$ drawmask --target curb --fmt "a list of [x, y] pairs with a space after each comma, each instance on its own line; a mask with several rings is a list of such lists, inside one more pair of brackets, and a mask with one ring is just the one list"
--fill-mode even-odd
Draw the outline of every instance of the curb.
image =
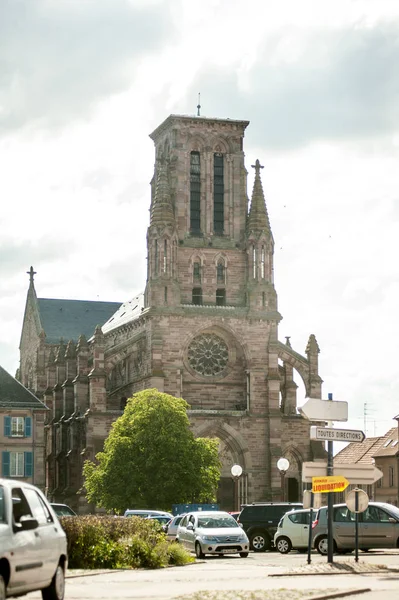
[[328, 594], [315, 596], [309, 596], [306, 600], [326, 600], [345, 597], [349, 596], [356, 595], [372, 591], [371, 588], [361, 588], [359, 589], [345, 591], [333, 592]]

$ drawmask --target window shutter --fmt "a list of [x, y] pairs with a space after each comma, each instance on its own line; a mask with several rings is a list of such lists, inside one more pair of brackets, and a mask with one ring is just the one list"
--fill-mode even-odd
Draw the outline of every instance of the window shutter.
[[25, 437], [31, 437], [32, 433], [32, 421], [31, 417], [26, 417], [25, 420]]
[[2, 476], [5, 477], [9, 477], [10, 475], [10, 452], [6, 451], [2, 451]]
[[7, 437], [11, 437], [11, 417], [9, 416], [5, 416], [4, 419], [4, 436]]
[[24, 469], [25, 473], [25, 477], [32, 477], [33, 475], [33, 453], [31, 452], [24, 452], [24, 461], [25, 467]]

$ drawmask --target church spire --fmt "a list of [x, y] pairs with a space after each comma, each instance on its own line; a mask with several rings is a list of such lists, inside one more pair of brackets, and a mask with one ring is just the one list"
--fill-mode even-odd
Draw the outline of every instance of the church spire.
[[175, 220], [173, 208], [171, 200], [168, 178], [166, 161], [162, 158], [158, 164], [157, 175], [154, 200], [151, 209], [151, 225], [168, 225], [175, 224]]
[[30, 279], [30, 287], [34, 287], [34, 276], [36, 273], [33, 268], [33, 266], [31, 266], [29, 271], [26, 273], [29, 275]]
[[255, 176], [250, 209], [248, 217], [247, 226], [248, 234], [252, 231], [266, 231], [271, 233], [270, 224], [265, 201], [260, 174], [260, 169], [264, 168], [257, 159], [254, 165], [251, 166], [255, 169]]

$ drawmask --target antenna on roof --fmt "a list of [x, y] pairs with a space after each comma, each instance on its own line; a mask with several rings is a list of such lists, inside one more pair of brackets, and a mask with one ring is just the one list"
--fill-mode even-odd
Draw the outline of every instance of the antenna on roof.
[[200, 116], [200, 111], [201, 107], [200, 100], [200, 93], [198, 93], [198, 99], [197, 112], [197, 116]]

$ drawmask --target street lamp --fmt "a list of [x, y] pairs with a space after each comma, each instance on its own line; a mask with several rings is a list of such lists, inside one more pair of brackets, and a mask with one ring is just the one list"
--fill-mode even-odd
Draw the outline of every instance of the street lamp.
[[239, 492], [238, 482], [240, 477], [242, 474], [243, 470], [241, 466], [237, 464], [234, 464], [231, 468], [231, 474], [233, 478], [234, 482], [234, 496], [235, 502], [234, 502], [237, 511], [240, 511]]
[[277, 462], [277, 468], [279, 469], [281, 476], [281, 485], [282, 489], [283, 501], [287, 500], [286, 499], [285, 486], [285, 475], [290, 465], [289, 460], [283, 457], [281, 457]]

